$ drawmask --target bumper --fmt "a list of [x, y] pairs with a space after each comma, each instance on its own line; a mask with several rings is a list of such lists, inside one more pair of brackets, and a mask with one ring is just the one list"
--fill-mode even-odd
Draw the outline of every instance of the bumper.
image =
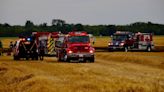
[[25, 52], [23, 53], [21, 52], [16, 55], [14, 56], [17, 56], [21, 58], [29, 58], [38, 57], [38, 53], [36, 52]]
[[68, 59], [75, 60], [80, 60], [78, 59], [86, 60], [93, 59], [94, 58], [94, 54], [92, 53], [70, 53], [72, 54], [67, 54], [68, 58]]
[[124, 49], [124, 46], [116, 45], [112, 45], [108, 46], [109, 51], [110, 50], [123, 49]]

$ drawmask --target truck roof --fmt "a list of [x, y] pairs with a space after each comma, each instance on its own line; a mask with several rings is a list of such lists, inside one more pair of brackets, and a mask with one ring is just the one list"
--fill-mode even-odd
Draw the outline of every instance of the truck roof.
[[142, 33], [138, 32], [138, 33], [135, 34], [137, 35], [152, 35], [152, 33]]
[[114, 33], [114, 35], [129, 35], [134, 34], [132, 32], [124, 31], [116, 31], [118, 32]]

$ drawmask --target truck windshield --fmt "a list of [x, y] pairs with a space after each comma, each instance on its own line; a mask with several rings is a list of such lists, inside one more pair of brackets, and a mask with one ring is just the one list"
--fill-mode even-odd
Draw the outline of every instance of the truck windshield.
[[80, 42], [85, 43], [89, 42], [89, 36], [72, 36], [68, 38], [68, 42], [74, 43], [75, 42]]
[[114, 41], [122, 41], [127, 39], [127, 35], [114, 35], [113, 38]]

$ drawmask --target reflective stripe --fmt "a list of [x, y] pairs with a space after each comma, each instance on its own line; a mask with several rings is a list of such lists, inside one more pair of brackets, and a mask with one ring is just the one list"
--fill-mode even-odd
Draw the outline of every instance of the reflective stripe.
[[53, 38], [50, 37], [52, 36], [49, 36], [47, 41], [47, 45], [48, 55], [52, 55], [56, 53], [54, 51], [55, 45], [54, 43], [55, 43]]

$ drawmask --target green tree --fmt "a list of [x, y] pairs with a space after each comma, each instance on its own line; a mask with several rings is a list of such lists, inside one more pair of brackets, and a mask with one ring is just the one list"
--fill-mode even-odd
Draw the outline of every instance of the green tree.
[[32, 22], [29, 20], [27, 20], [25, 24], [25, 32], [21, 34], [25, 36], [27, 35], [28, 37], [34, 30], [33, 31], [34, 26], [33, 22]]
[[75, 30], [78, 31], [84, 31], [84, 28], [82, 24], [76, 24], [74, 27]]

